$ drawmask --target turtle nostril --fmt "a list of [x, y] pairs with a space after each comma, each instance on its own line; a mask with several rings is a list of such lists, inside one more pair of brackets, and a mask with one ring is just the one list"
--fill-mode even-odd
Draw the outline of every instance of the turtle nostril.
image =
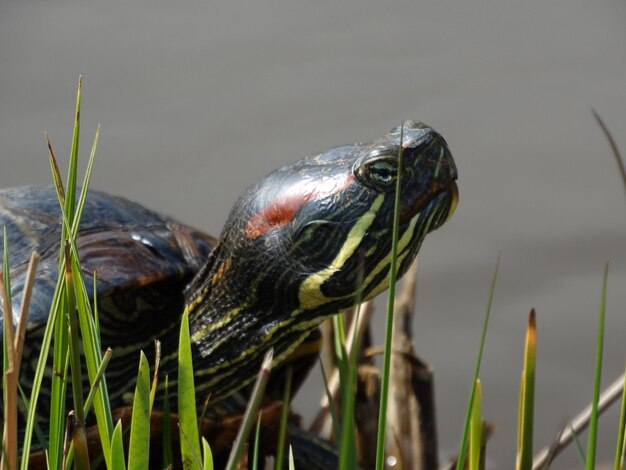
[[443, 167], [442, 175], [445, 180], [458, 180], [458, 173], [456, 165], [453, 157], [447, 146], [443, 148], [443, 153], [440, 160], [439, 164]]

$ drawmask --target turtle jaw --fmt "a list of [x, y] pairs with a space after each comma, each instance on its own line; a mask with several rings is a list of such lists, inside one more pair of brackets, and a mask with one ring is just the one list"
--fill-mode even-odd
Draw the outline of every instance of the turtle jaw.
[[424, 212], [427, 207], [432, 206], [439, 206], [444, 204], [448, 204], [448, 212], [442, 223], [448, 220], [452, 217], [458, 204], [458, 186], [453, 178], [444, 183], [436, 181], [433, 182], [428, 190], [412, 204], [401, 212], [399, 222], [402, 227], [411, 221], [418, 214]]
[[446, 221], [450, 219], [454, 214], [458, 205], [459, 199], [458, 184], [457, 186], [456, 181], [452, 181], [449, 186], [450, 196], [450, 206], [447, 217], [446, 216]]

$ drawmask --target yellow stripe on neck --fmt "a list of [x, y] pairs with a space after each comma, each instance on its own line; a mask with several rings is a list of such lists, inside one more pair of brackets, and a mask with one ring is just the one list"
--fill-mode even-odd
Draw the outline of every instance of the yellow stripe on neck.
[[[397, 253], [398, 251], [398, 266], [400, 266], [408, 254], [409, 252], [405, 250], [413, 238], [416, 225], [422, 213], [417, 213], [410, 221], [409, 225], [398, 242]], [[388, 268], [391, 262], [391, 252], [386, 257], [382, 259], [363, 282], [363, 286], [368, 286], [382, 270]], [[362, 299], [363, 301], [371, 299], [389, 287], [389, 275], [386, 275], [378, 285], [369, 292], [366, 298]]]
[[348, 234], [344, 243], [332, 263], [326, 268], [312, 274], [304, 280], [300, 287], [299, 294], [300, 309], [313, 309], [326, 303], [332, 299], [328, 298], [322, 293], [321, 288], [322, 284], [327, 280], [344, 265], [360, 244], [370, 226], [373, 222], [377, 212], [380, 208], [384, 200], [384, 195], [381, 194], [376, 198], [368, 211], [357, 221]]

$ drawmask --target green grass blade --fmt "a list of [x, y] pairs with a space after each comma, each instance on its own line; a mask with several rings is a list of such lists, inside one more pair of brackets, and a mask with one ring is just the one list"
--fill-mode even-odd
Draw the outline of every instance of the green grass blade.
[[[618, 429], [618, 435], [617, 442], [614, 465], [614, 470], [620, 470], [624, 465], [624, 451], [626, 420], [626, 387], [623, 383], [622, 388], [622, 397], [620, 415], [620, 419]], [[625, 366], [624, 376], [624, 380], [626, 380], [626, 368]]]
[[209, 393], [206, 397], [204, 401], [202, 409], [200, 414], [198, 417], [199, 426], [205, 418], [207, 410], [208, 410], [208, 406], [210, 402], [211, 394]]
[[585, 467], [587, 459], [585, 455], [585, 452], [580, 441], [578, 433], [574, 430], [571, 420], [567, 424], [577, 451], [581, 464]]
[[[202, 468], [202, 464], [201, 460], [202, 456], [198, 454], [192, 454], [192, 455], [196, 468]], [[182, 437], [187, 443], [187, 445], [191, 446], [191, 443], [188, 437], [185, 433], [183, 429], [181, 427], [180, 432], [180, 433]]]
[[122, 435], [122, 424], [120, 419], [115, 426], [111, 441], [111, 452], [110, 450], [111, 458], [111, 470], [126, 470], [126, 467], [124, 451]]
[[54, 153], [52, 144], [48, 135], [46, 131], [44, 134], [49, 151], [49, 162], [52, 175], [53, 179], [54, 186], [61, 204], [61, 207], [65, 207], [65, 193], [61, 175], [56, 158]]
[[381, 382], [381, 389], [377, 437], [376, 470], [383, 470], [385, 461], [387, 406], [389, 390], [390, 371], [391, 361], [391, 344], [393, 329], [393, 317], [395, 297], [395, 288], [397, 272], [397, 254], [399, 227], [401, 178], [404, 130], [404, 123], [401, 128], [400, 137], [400, 146], [398, 154], [398, 159], [394, 209], [394, 215], [392, 236], [391, 263], [389, 271], [389, 298], [386, 321], [385, 344]]
[[89, 187], [98, 142], [99, 138], [100, 126], [98, 126], [95, 134], [89, 159], [87, 168], [83, 182], [79, 199], [77, 204], [75, 217], [72, 222], [71, 233], [77, 234], [79, 224], [81, 219], [84, 206]]
[[592, 108], [592, 112], [596, 120], [608, 141], [622, 177], [624, 189], [626, 190], [626, 165], [622, 157], [616, 142], [608, 128], [596, 110]]
[[536, 311], [532, 309], [529, 315], [525, 345], [525, 353], [520, 396], [518, 424], [518, 444], [516, 464], [517, 470], [529, 470], [532, 468], [533, 450], [534, 410], [534, 401], [536, 358]]
[[335, 361], [339, 376], [341, 413], [341, 417], [339, 421], [340, 432], [337, 436], [339, 447], [339, 468], [353, 468], [356, 463], [356, 457], [354, 430], [354, 392], [353, 375], [350, 369], [350, 360], [347, 351], [347, 346], [346, 335], [343, 316], [340, 314], [332, 317], [333, 329], [333, 338]]
[[[66, 414], [67, 371], [69, 362], [69, 350], [67, 316], [64, 312], [68, 311], [64, 273], [65, 265], [64, 260], [59, 271], [61, 281], [59, 285], [59, 301], [56, 307], [57, 311], [49, 316], [55, 319], [54, 330], [53, 361], [53, 370], [62, 372], [52, 374], [52, 385], [50, 403], [49, 432], [49, 455], [51, 469], [60, 469], [62, 465]], [[36, 406], [36, 400], [31, 399], [31, 403]]]
[[290, 365], [287, 372], [283, 398], [283, 404], [281, 412], [281, 419], [280, 423], [275, 465], [275, 469], [278, 470], [282, 469], [282, 464], [284, 460], [284, 455], [286, 439], [287, 426], [291, 397], [291, 388], [293, 369]]
[[[356, 384], [356, 373], [358, 368], [358, 364], [361, 345], [359, 333], [359, 328], [362, 305], [359, 298], [356, 308], [352, 326], [351, 324], [352, 331], [351, 344], [349, 369], [353, 376], [353, 383]], [[359, 284], [362, 284], [362, 274], [359, 277]]]
[[[262, 410], [261, 410], [258, 417], [256, 426], [253, 453], [252, 470], [258, 470], [259, 465], [259, 457], [260, 435], [262, 415]], [[280, 445], [284, 445], [284, 441], [283, 443]]]
[[129, 470], [143, 470], [149, 468], [150, 425], [150, 418], [151, 414], [150, 403], [150, 367], [147, 359], [143, 351], [140, 354], [139, 369], [134, 397], [131, 424], [129, 448], [128, 467]]
[[89, 393], [85, 401], [84, 408], [84, 412], [85, 416], [87, 416], [93, 404], [94, 399], [99, 389], [100, 383], [103, 377], [110, 360], [112, 356], [112, 349], [108, 348], [99, 367], [97, 374], [94, 381], [91, 385]]
[[[93, 284], [93, 305], [94, 323], [95, 329], [97, 333], [97, 339], [101, 338], [100, 337], [100, 327], [98, 310], [97, 289], [97, 274], [94, 270], [92, 274]], [[101, 349], [100, 343], [98, 348]]]
[[270, 374], [273, 357], [273, 348], [266, 353], [253, 388], [252, 392], [245, 411], [244, 416], [226, 466], [226, 470], [234, 470], [238, 463], [249, 435], [252, 426], [255, 420], [254, 418], [263, 398], [266, 385]]
[[469, 458], [469, 470], [478, 470], [480, 469], [483, 434], [482, 405], [482, 391], [480, 379], [478, 379], [475, 384], [475, 398], [472, 409], [471, 416], [470, 435]]
[[[479, 375], [489, 319], [491, 312], [500, 262], [501, 254], [499, 252], [490, 288], [489, 297], [485, 314], [479, 347], [476, 360], [473, 381], [474, 385]], [[463, 470], [465, 459], [469, 434], [471, 412], [475, 396], [475, 387], [472, 385], [466, 413], [465, 424], [456, 464], [456, 470]]]
[[[351, 343], [349, 354], [348, 351], [349, 346], [342, 316], [334, 316], [333, 321], [333, 338], [335, 346], [335, 361], [339, 375], [339, 391], [341, 407], [341, 420], [333, 423], [341, 430], [336, 434], [339, 444], [339, 468], [358, 468], [356, 442], [355, 401], [357, 373], [359, 352], [358, 330], [360, 310], [360, 294], [363, 278], [363, 271], [359, 269], [356, 284], [359, 294], [350, 327], [352, 332], [350, 339]], [[362, 269], [362, 259], [359, 264]]]
[[[64, 281], [63, 277], [59, 277], [53, 298], [50, 313], [41, 344], [41, 349], [33, 381], [33, 385], [29, 401], [31, 405], [28, 409], [20, 466], [21, 470], [27, 470], [28, 466], [33, 429], [36, 421], [36, 405], [39, 394], [51, 343], [59, 310], [60, 299], [62, 291], [61, 286]], [[49, 444], [48, 449], [53, 448]], [[50, 428], [50, 435], [52, 433]]]
[[337, 314], [332, 317], [333, 331], [333, 343], [336, 362], [340, 370], [344, 367], [347, 359], [346, 342], [346, 337], [343, 318], [342, 314]]
[[80, 76], [77, 91], [77, 92], [74, 127], [73, 133], [72, 144], [70, 155], [70, 161], [67, 180], [67, 188], [65, 202], [65, 212], [70, 222], [70, 227], [74, 217], [76, 194], [77, 171], [78, 163], [79, 140], [80, 128], [80, 115], [82, 88], [82, 76]]
[[351, 370], [350, 366], [351, 362], [347, 350], [347, 346], [346, 335], [343, 316], [340, 314], [332, 317], [333, 329], [333, 339], [335, 362], [339, 376], [339, 390], [341, 409], [341, 418], [338, 422], [338, 426], [340, 430], [336, 435], [339, 443], [339, 468], [353, 468], [356, 464], [356, 458], [355, 439], [354, 432], [355, 428], [354, 421], [354, 375]]
[[194, 380], [188, 316], [188, 312], [186, 309], [182, 317], [180, 332], [178, 363], [179, 368], [178, 373], [178, 408], [181, 437], [180, 441], [181, 447], [181, 454], [184, 468], [197, 470], [199, 466], [197, 462], [201, 455], [198, 427]]
[[212, 452], [210, 446], [204, 437], [202, 438], [203, 456], [203, 470], [213, 470], [214, 467], [213, 462]]
[[[34, 425], [33, 428], [37, 438], [37, 442], [41, 448], [48, 448], [48, 443], [46, 437], [43, 432], [37, 420], [37, 415], [35, 415]], [[30, 404], [29, 400], [20, 384], [18, 382], [18, 389], [22, 400], [24, 404], [24, 416], [26, 420], [28, 417], [28, 413], [30, 409]]]
[[295, 465], [293, 453], [293, 449], [291, 445], [290, 444], [289, 451], [289, 470], [295, 470]]
[[154, 402], [156, 394], [158, 382], [158, 378], [159, 366], [161, 354], [161, 344], [159, 340], [154, 340], [155, 352], [155, 361], [153, 377], [151, 389], [150, 394], [150, 408], [152, 409]]
[[69, 334], [70, 340], [70, 362], [72, 393], [74, 404], [74, 410], [80, 426], [84, 426], [84, 411], [82, 370], [80, 356], [81, 347], [78, 333], [78, 322], [75, 303], [74, 286], [74, 282], [71, 269], [71, 260], [69, 250], [69, 246], [66, 240], [65, 254], [66, 296], [68, 300], [68, 317], [70, 328]]
[[626, 445], [626, 436], [624, 436], [624, 440], [622, 442], [622, 455], [620, 459], [619, 466], [620, 470], [624, 470], [625, 467], [626, 469], [626, 457], [625, 453]]
[[357, 468], [355, 428], [356, 430], [355, 417], [355, 405], [356, 383], [356, 369], [352, 369], [347, 357], [343, 375], [341, 378], [341, 390], [340, 388], [342, 415], [341, 426], [339, 463], [341, 468]]
[[165, 379], [163, 414], [163, 441], [162, 445], [163, 449], [163, 467], [166, 468], [173, 464], [172, 436], [171, 425], [171, 419], [169, 399], [169, 378], [166, 374]]
[[330, 414], [331, 418], [333, 429], [335, 436], [340, 436], [340, 428], [341, 430], [340, 422], [334, 400], [331, 392], [329, 387], [328, 378], [323, 361], [319, 359], [320, 368], [328, 404], [328, 410]]
[[595, 463], [598, 425], [598, 403], [600, 394], [602, 363], [604, 336], [606, 301], [609, 263], [607, 261], [604, 271], [603, 283], [599, 315], [596, 354], [596, 363], [594, 385], [594, 391], [592, 405], [592, 411], [588, 437], [587, 466], [588, 470], [595, 468]]

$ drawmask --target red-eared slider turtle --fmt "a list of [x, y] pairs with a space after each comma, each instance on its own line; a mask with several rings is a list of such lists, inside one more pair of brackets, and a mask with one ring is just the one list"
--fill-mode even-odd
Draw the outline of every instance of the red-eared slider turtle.
[[[180, 317], [184, 308], [188, 309], [194, 357], [196, 393], [201, 404], [209, 393], [216, 414], [254, 379], [266, 350], [273, 346], [275, 365], [284, 360], [324, 318], [353, 306], [357, 301], [371, 298], [388, 287], [394, 201], [401, 131], [398, 127], [379, 140], [367, 143], [341, 146], [278, 169], [249, 188], [233, 207], [219, 241], [124, 199], [90, 191], [76, 240], [85, 277], [96, 271], [102, 347], [112, 347], [115, 353], [106, 373], [112, 406], [127, 405], [134, 388], [139, 349], [150, 351], [155, 337], [164, 343], [160, 371], [176, 378], [176, 354]], [[20, 300], [26, 263], [32, 249], [42, 255], [31, 305], [20, 383], [29, 390], [38, 355], [39, 333], [46, 322], [57, 273], [61, 224], [57, 198], [52, 188], [28, 187], [0, 191], [0, 225], [7, 226], [14, 303]], [[442, 225], [452, 213], [457, 202], [456, 167], [445, 140], [431, 128], [417, 121], [404, 122], [398, 257], [399, 275], [405, 272], [414, 259], [426, 234]], [[48, 390], [44, 386], [38, 406], [46, 407]]]

